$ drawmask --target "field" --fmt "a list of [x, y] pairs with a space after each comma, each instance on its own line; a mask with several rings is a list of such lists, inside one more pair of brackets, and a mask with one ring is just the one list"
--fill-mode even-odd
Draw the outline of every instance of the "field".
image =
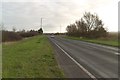
[[64, 76], [63, 72], [62, 71], [58, 66], [57, 62], [56, 62], [53, 49], [48, 40], [47, 37], [43, 36], [39, 36], [41, 35], [33, 37], [26, 39], [24, 39], [20, 41], [15, 42], [10, 44], [11, 43], [5, 44], [3, 42], [3, 55], [2, 53], [3, 62], [2, 67], [3, 65], [3, 70], [2, 77], [5, 78], [60, 78]]
[[118, 47], [119, 46], [118, 42], [119, 44], [120, 42], [118, 39], [118, 34], [116, 33], [109, 33], [108, 37], [106, 38], [90, 39], [88, 38], [77, 37], [65, 36], [65, 38], [71, 39], [84, 41], [98, 44], [106, 45], [111, 46]]

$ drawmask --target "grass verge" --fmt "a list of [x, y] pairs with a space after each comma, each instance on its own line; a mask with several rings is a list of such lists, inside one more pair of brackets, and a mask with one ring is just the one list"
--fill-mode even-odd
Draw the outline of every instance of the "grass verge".
[[58, 65], [54, 57], [55, 57], [53, 51], [54, 53], [53, 49], [48, 40], [47, 37], [43, 36], [37, 36], [27, 39], [22, 40], [12, 44], [3, 44], [3, 52], [2, 56], [3, 62], [2, 67], [3, 65], [2, 77], [5, 78], [59, 78], [64, 77], [64, 75], [63, 73], [58, 66]]
[[93, 43], [104, 45], [116, 47], [120, 46], [119, 45], [118, 43], [120, 43], [120, 41], [116, 40], [109, 39], [111, 40], [103, 39], [93, 39], [83, 38], [77, 37], [65, 36], [64, 38], [76, 40], [79, 40]]

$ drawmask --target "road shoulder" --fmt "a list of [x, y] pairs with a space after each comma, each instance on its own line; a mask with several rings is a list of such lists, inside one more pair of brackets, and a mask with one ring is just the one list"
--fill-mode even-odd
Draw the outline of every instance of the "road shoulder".
[[50, 42], [52, 45], [54, 49], [55, 57], [59, 66], [63, 71], [66, 78], [90, 78], [83, 70], [78, 67], [79, 66], [75, 64], [68, 56], [57, 47], [54, 43], [50, 41]]

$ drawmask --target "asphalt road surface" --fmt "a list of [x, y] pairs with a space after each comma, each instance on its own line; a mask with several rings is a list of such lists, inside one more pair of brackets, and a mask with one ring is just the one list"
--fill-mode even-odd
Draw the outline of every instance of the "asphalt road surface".
[[52, 43], [57, 52], [57, 59], [59, 59], [58, 61], [62, 67], [65, 71], [68, 77], [75, 77], [92, 78], [118, 78], [118, 54], [119, 56], [118, 50], [117, 48], [105, 46], [100, 45], [86, 42], [74, 40], [66, 39], [61, 37], [55, 36], [55, 38], [50, 38], [52, 37], [48, 36], [49, 39]]

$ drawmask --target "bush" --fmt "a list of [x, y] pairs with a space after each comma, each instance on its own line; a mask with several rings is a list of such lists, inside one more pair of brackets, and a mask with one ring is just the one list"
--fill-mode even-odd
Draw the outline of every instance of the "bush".
[[7, 31], [2, 31], [2, 42], [11, 41], [15, 41], [23, 39], [22, 38], [18, 33]]
[[24, 32], [20, 31], [22, 32], [18, 32], [6, 31], [2, 31], [2, 42], [13, 41], [21, 40], [21, 39], [26, 37], [30, 37], [40, 34], [36, 31], [32, 31]]
[[19, 32], [19, 35], [24, 38], [25, 37], [31, 37], [39, 34], [39, 33], [35, 31], [31, 31], [29, 32]]

